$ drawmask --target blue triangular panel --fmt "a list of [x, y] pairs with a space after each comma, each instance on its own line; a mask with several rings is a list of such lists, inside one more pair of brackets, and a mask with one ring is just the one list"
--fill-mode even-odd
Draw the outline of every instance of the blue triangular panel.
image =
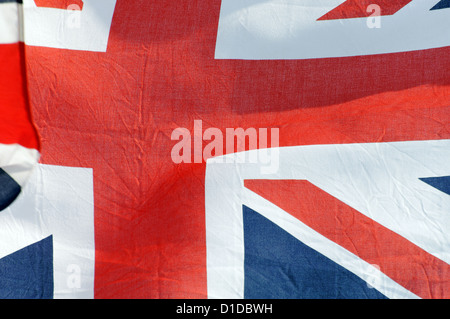
[[441, 9], [450, 8], [450, 0], [442, 0], [436, 4], [431, 10], [437, 10]]
[[0, 168], [0, 211], [1, 211], [10, 205], [17, 197], [21, 193], [21, 188], [19, 184], [7, 174], [4, 170]]
[[52, 235], [45, 239], [24, 248], [12, 254], [0, 259], [0, 299], [53, 299], [53, 244]]
[[244, 269], [245, 277], [244, 297], [250, 299], [385, 299], [385, 296], [352, 273], [323, 255], [307, 246], [260, 214], [243, 205], [245, 253]]
[[424, 178], [420, 178], [420, 180], [441, 191], [449, 195], [450, 195], [450, 176], [444, 176], [442, 177], [434, 177]]

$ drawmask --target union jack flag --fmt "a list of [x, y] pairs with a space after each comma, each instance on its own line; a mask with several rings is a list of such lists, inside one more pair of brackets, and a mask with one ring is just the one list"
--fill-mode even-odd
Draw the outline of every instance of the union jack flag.
[[154, 1], [148, 0], [0, 0], [0, 246], [0, 298], [63, 298], [234, 299], [449, 298], [450, 258], [450, 85], [449, 52], [450, 4], [449, 0], [397, 1], [291, 0]]

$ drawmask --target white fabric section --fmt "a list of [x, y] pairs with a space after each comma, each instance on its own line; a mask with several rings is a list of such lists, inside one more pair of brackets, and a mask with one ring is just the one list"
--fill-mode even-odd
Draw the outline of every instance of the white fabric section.
[[116, 0], [84, 0], [83, 11], [57, 9], [53, 8], [37, 8], [33, 0], [24, 0], [25, 34], [25, 42], [27, 45], [76, 50], [81, 50], [99, 52], [106, 52], [111, 24], [116, 2]]
[[55, 298], [79, 298], [88, 299], [93, 298], [95, 257], [94, 230], [93, 174], [91, 169], [83, 168], [74, 168], [44, 165], [39, 165], [19, 197], [12, 205], [0, 214], [0, 259], [51, 235], [53, 236], [54, 260], [54, 280]]
[[414, 298], [413, 294], [400, 286], [373, 267], [319, 234], [263, 198], [244, 188], [244, 179], [287, 179], [306, 180], [370, 218], [405, 238], [441, 260], [450, 263], [450, 196], [423, 182], [418, 178], [450, 176], [450, 140], [386, 143], [306, 146], [279, 148], [279, 169], [268, 174], [261, 169], [264, 164], [251, 163], [240, 160], [248, 153], [265, 152], [258, 150], [225, 156], [225, 160], [208, 161], [206, 172], [205, 191], [207, 245], [208, 297], [213, 298], [242, 298], [244, 285], [244, 254], [242, 205], [246, 205], [269, 219], [309, 246], [351, 271], [390, 298]]
[[17, 144], [12, 144], [8, 145], [0, 144], [0, 167], [14, 179], [19, 185], [23, 187], [32, 173], [39, 159], [40, 155], [38, 151], [34, 149], [29, 149]]
[[450, 38], [445, 30], [450, 28], [449, 10], [430, 10], [439, 0], [413, 1], [393, 15], [380, 17], [380, 28], [371, 28], [373, 18], [363, 18], [321, 21], [316, 20], [345, 1], [341, 0], [222, 0], [215, 55], [216, 59], [299, 59], [352, 56], [400, 52], [442, 47], [450, 45]]
[[19, 12], [21, 12], [21, 7], [22, 6], [14, 2], [12, 3], [0, 3], [0, 44], [10, 44], [19, 42], [21, 39]]

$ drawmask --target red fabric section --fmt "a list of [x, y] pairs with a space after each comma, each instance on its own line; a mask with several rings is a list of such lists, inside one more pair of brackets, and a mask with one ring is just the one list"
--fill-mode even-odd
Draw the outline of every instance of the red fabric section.
[[23, 44], [15, 43], [17, 44], [0, 44], [0, 64], [1, 68], [0, 79], [0, 143], [5, 144], [19, 144], [25, 147], [30, 148], [39, 149], [39, 145], [37, 135], [31, 121], [26, 86], [23, 53], [24, 48]]
[[428, 253], [404, 238], [381, 225], [350, 207], [305, 180], [245, 180], [245, 187], [275, 204], [327, 238], [333, 241], [369, 263], [377, 265], [383, 273], [421, 298], [434, 298], [445, 299], [450, 298], [450, 283], [442, 278], [450, 278], [450, 265]]
[[380, 0], [376, 1], [368, 0], [348, 0], [343, 3], [317, 20], [349, 19], [350, 18], [361, 18], [370, 16], [375, 13], [371, 10], [367, 11], [369, 6], [374, 4], [378, 5], [381, 11], [378, 15], [379, 16], [393, 15], [404, 7], [413, 0]]
[[449, 138], [450, 83], [448, 58], [450, 48], [378, 56], [296, 61], [252, 61], [214, 60], [214, 53], [220, 7], [220, 1], [117, 1], [107, 53], [95, 53], [30, 47], [28, 64], [35, 121], [42, 137], [42, 162], [50, 164], [93, 168], [95, 193], [96, 265], [95, 298], [206, 298], [206, 266], [204, 184], [205, 164], [173, 164], [170, 151], [177, 142], [170, 139], [173, 129], [180, 127], [193, 131], [194, 120], [203, 119], [203, 128], [216, 127], [225, 132], [226, 127], [280, 127], [280, 146], [329, 143], [373, 142]]
[[57, 8], [58, 9], [69, 9], [69, 6], [71, 10], [77, 10], [78, 8], [82, 10], [84, 4], [82, 0], [34, 0], [34, 3], [35, 1], [37, 7]]

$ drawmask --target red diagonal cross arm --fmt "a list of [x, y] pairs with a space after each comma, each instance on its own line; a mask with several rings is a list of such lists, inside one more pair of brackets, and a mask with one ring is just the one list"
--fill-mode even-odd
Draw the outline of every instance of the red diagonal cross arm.
[[55, 8], [60, 9], [78, 10], [82, 10], [83, 8], [83, 4], [84, 4], [82, 0], [34, 0], [36, 4], [37, 7]]
[[245, 187], [258, 194], [278, 206], [321, 234], [369, 263], [378, 265], [383, 273], [418, 296], [424, 298], [436, 298], [441, 299], [450, 297], [450, 283], [442, 278], [450, 278], [450, 265], [428, 253], [396, 233], [388, 229], [350, 207], [306, 181], [302, 180], [245, 180]]
[[376, 1], [372, 0], [348, 0], [343, 3], [317, 20], [330, 20], [339, 19], [360, 18], [367, 17], [373, 14], [373, 12], [367, 9], [369, 6], [374, 4], [379, 6], [381, 10], [380, 14], [381, 16], [392, 15], [394, 14], [411, 2], [413, 0], [380, 0]]

